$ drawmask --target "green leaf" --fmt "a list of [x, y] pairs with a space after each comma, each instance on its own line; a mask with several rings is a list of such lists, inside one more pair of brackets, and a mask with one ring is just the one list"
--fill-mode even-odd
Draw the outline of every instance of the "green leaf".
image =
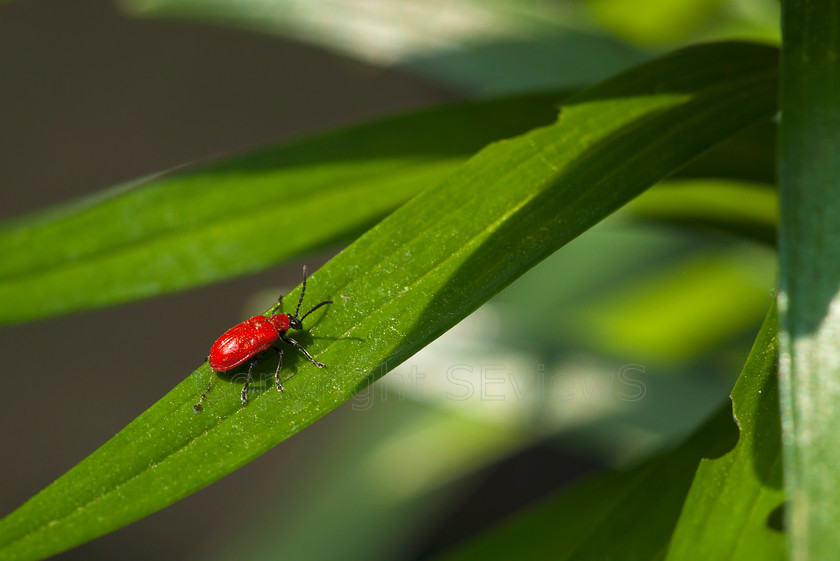
[[637, 199], [628, 208], [634, 216], [681, 227], [706, 227], [716, 230], [725, 231], [769, 245], [775, 245], [778, 210], [778, 198], [776, 190], [772, 186], [735, 181], [707, 180], [677, 180], [664, 182]]
[[[206, 364], [70, 472], [0, 522], [0, 557], [30, 559], [52, 554], [112, 530], [163, 507], [227, 474], [309, 425], [443, 333], [526, 270], [708, 147], [775, 111], [776, 50], [751, 44], [726, 43], [681, 50], [595, 87], [569, 101], [557, 123], [508, 141], [492, 144], [434, 188], [425, 191], [377, 225], [311, 277], [307, 289], [308, 302], [331, 298], [337, 303], [314, 314], [300, 338], [313, 355], [329, 366], [321, 371], [290, 351], [287, 368], [296, 375], [285, 383], [286, 394], [275, 392], [270, 376], [255, 384], [249, 405], [242, 407], [236, 396], [242, 385], [219, 378], [203, 413], [195, 415], [191, 408], [210, 374]], [[283, 303], [287, 312], [299, 294], [293, 291]], [[257, 372], [271, 372], [275, 365], [268, 361]]]
[[585, 8], [569, 2], [546, 2], [539, 0], [462, 0], [444, 5], [426, 0], [369, 0], [364, 3], [330, 0], [144, 0], [124, 0], [120, 5], [133, 15], [200, 20], [293, 38], [373, 65], [397, 67], [461, 89], [494, 93], [591, 84], [648, 57], [645, 53], [593, 30], [590, 15]]
[[790, 0], [783, 2], [783, 45], [781, 93], [782, 115], [779, 150], [780, 228], [780, 379], [784, 442], [785, 483], [790, 503], [788, 514], [791, 558], [797, 561], [835, 559], [840, 551], [840, 477], [836, 468], [840, 463], [840, 448], [837, 444], [837, 428], [840, 424], [840, 354], [837, 335], [840, 331], [840, 302], [837, 291], [840, 284], [840, 117], [840, 10], [837, 0], [824, 2]]
[[733, 423], [733, 409], [726, 405], [678, 448], [647, 461], [632, 470], [599, 476], [517, 515], [443, 558], [449, 561], [495, 558], [538, 559], [614, 559], [648, 561], [666, 559], [784, 559], [784, 533], [771, 527], [784, 494], [780, 488], [780, 442], [776, 380], [776, 313], [770, 310], [731, 397], [741, 436]]
[[[666, 364], [673, 369], [675, 364], [695, 360], [703, 353], [758, 324], [764, 315], [772, 297], [768, 287], [774, 278], [775, 262], [768, 251], [758, 255], [750, 248], [737, 247], [729, 250], [670, 257], [669, 268], [651, 268], [640, 278], [631, 278], [598, 300], [574, 304], [563, 314], [575, 329], [574, 340], [588, 341], [590, 345], [620, 357], [644, 356], [646, 362]], [[653, 193], [652, 189], [639, 199]]]
[[774, 305], [757, 339], [732, 394], [733, 413], [740, 430], [740, 437], [734, 449], [720, 458], [701, 461], [681, 515], [666, 560], [671, 561], [705, 559], [727, 560], [786, 559], [785, 536], [781, 524], [784, 495], [782, 481], [781, 432], [776, 371], [778, 352], [776, 337], [777, 315]]
[[[451, 171], [485, 143], [550, 121], [556, 114], [555, 102], [563, 96], [559, 91], [542, 94], [457, 104], [336, 131], [188, 172], [118, 187], [98, 195], [0, 225], [0, 302], [0, 323], [22, 322], [154, 296], [263, 269], [281, 261], [346, 238]], [[639, 215], [670, 222], [685, 220], [690, 224], [708, 224], [765, 240], [774, 229], [767, 222], [768, 194], [697, 187], [678, 192], [657, 188], [633, 205]], [[685, 172], [698, 177], [710, 174], [752, 178], [766, 177], [772, 162], [767, 155], [767, 138], [773, 139], [773, 131], [762, 122], [714, 148], [687, 167]], [[281, 228], [283, 243], [263, 234]], [[303, 228], [286, 227], [295, 215]]]
[[363, 230], [424, 188], [437, 182], [488, 142], [520, 133], [557, 118], [558, 91], [507, 99], [462, 103], [420, 112], [324, 134], [191, 171], [121, 186], [85, 200], [0, 225], [0, 324], [25, 321], [114, 304], [183, 289], [263, 269], [285, 259], [331, 245]]
[[636, 43], [651, 45], [675, 42], [699, 28], [713, 18], [719, 10], [721, 0], [673, 0], [666, 2], [655, 0], [593, 0], [588, 3], [599, 22], [619, 36]]

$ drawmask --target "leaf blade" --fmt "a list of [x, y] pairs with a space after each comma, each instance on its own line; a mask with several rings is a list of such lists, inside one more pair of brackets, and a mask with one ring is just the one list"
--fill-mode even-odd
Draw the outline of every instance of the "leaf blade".
[[119, 186], [101, 194], [0, 225], [0, 302], [0, 324], [25, 321], [124, 302], [183, 289], [266, 268], [285, 259], [339, 242], [363, 230], [424, 188], [439, 181], [489, 141], [521, 133], [555, 118], [559, 91], [510, 98], [454, 104], [343, 129], [237, 157], [197, 169]]

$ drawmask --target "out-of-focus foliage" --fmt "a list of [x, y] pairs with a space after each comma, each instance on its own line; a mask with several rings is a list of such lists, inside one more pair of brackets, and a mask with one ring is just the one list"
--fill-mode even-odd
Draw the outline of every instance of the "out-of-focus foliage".
[[470, 92], [500, 92], [539, 88], [577, 86], [599, 80], [664, 49], [691, 41], [727, 38], [756, 38], [773, 42], [778, 38], [778, 5], [772, 0], [684, 0], [635, 2], [631, 0], [552, 1], [538, 0], [364, 0], [122, 0], [130, 13], [146, 16], [171, 17], [206, 20], [295, 38], [379, 66], [396, 66]]

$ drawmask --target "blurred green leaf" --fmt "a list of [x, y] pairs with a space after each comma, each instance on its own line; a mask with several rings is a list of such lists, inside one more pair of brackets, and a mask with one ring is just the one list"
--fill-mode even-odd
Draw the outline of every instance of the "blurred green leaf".
[[710, 20], [717, 12], [722, 0], [671, 0], [667, 2], [656, 0], [589, 0], [588, 4], [601, 24], [621, 37], [640, 44], [657, 44], [677, 41], [695, 31]]
[[675, 0], [668, 1], [598, 0], [581, 1], [507, 0], [400, 0], [368, 0], [364, 2], [345, 0], [121, 0], [127, 12], [134, 15], [200, 20], [293, 38], [377, 66], [395, 66], [468, 91], [500, 93], [544, 88], [588, 85], [653, 55], [651, 48], [734, 38], [778, 42], [778, 5], [774, 0]]
[[840, 21], [837, 2], [790, 0], [783, 2], [782, 32], [783, 40], [781, 99], [783, 117], [780, 124], [779, 161], [780, 220], [779, 239], [780, 267], [780, 378], [784, 451], [785, 483], [789, 499], [788, 532], [791, 558], [797, 561], [813, 561], [836, 558], [840, 549], [840, 477], [836, 468], [840, 463], [840, 448], [837, 444], [837, 428], [840, 424], [840, 348], [837, 341], [840, 330], [840, 188]]
[[692, 227], [701, 226], [733, 233], [769, 245], [775, 245], [778, 210], [778, 195], [772, 186], [725, 180], [673, 180], [664, 182], [649, 191], [629, 205], [629, 212], [637, 217], [682, 227]]
[[550, 92], [508, 99], [462, 103], [344, 129], [232, 159], [218, 164], [118, 187], [97, 196], [0, 225], [0, 323], [14, 323], [124, 302], [199, 285], [262, 269], [288, 258], [348, 239], [459, 166], [469, 156], [489, 142], [523, 132], [556, 119], [559, 92]]
[[362, 2], [350, 0], [123, 0], [122, 5], [133, 15], [196, 19], [294, 38], [378, 66], [396, 66], [466, 90], [495, 93], [587, 85], [644, 60], [649, 55], [592, 29], [590, 16], [576, 2], [547, 2], [540, 0], [461, 0], [454, 2], [447, 0], [369, 0]]
[[594, 478], [556, 497], [532, 506], [440, 559], [448, 561], [509, 558], [528, 560], [556, 559], [563, 560], [618, 559], [626, 561], [653, 561], [662, 559], [697, 465], [704, 456], [721, 453], [738, 438], [730, 408], [723, 408], [695, 434], [674, 451], [655, 458], [629, 471], [611, 473]]
[[[683, 438], [719, 407], [721, 397], [728, 395], [771, 298], [770, 288], [775, 284], [772, 251], [754, 244], [732, 243], [731, 239], [673, 231], [626, 219], [624, 208], [536, 266], [533, 270], [500, 293], [472, 319], [465, 320], [457, 329], [481, 339], [470, 345], [449, 343], [449, 338], [433, 343], [410, 360], [433, 375], [452, 364], [502, 364], [518, 381], [538, 365], [544, 365], [544, 374], [561, 391], [551, 400], [539, 400], [528, 421], [573, 439], [577, 446], [617, 465], [648, 457], [666, 442]], [[694, 358], [664, 359], [674, 354], [666, 347], [671, 343], [670, 324], [662, 327], [660, 345], [650, 343], [650, 349], [622, 347], [618, 356], [614, 352], [619, 343], [608, 339], [597, 321], [580, 321], [580, 312], [610, 313], [606, 303], [643, 288], [645, 280], [674, 278], [697, 258], [712, 262], [712, 272], [729, 267], [741, 286], [752, 285], [750, 298], [735, 302], [735, 315], [743, 318], [742, 304], [751, 309], [756, 301], [755, 294], [763, 295], [765, 306], [752, 324], [739, 331], [727, 323], [731, 309], [716, 308], [721, 315], [711, 317], [716, 329], [702, 328], [703, 340], [712, 345], [698, 350]], [[684, 331], [694, 324], [687, 318], [697, 315], [697, 301], [668, 298], [672, 308], [686, 307], [685, 319], [677, 313], [666, 316], [678, 322], [677, 328]], [[645, 400], [622, 400], [619, 393], [632, 393], [626, 378], [640, 379], [646, 385]], [[637, 315], [635, 324], [655, 325], [655, 319]], [[514, 363], [513, 356], [526, 356], [523, 364]], [[522, 397], [514, 395], [506, 403], [515, 402]], [[429, 360], [438, 366], [424, 369]], [[648, 196], [657, 186], [638, 197]], [[769, 273], [762, 279], [760, 270]], [[522, 381], [520, 387], [532, 388]], [[757, 263], [757, 271], [748, 270]], [[469, 414], [472, 408], [460, 408]]]
[[737, 248], [726, 251], [696, 255], [672, 260], [669, 267], [656, 269], [617, 288], [598, 302], [587, 302], [564, 312], [570, 324], [581, 337], [595, 338], [589, 343], [623, 357], [643, 355], [648, 360], [663, 362], [685, 361], [696, 358], [699, 353], [758, 323], [773, 297], [768, 287], [772, 286], [775, 263], [770, 254], [758, 255], [752, 251]]
[[603, 475], [528, 509], [443, 557], [448, 561], [495, 558], [538, 559], [614, 559], [647, 561], [667, 559], [784, 559], [784, 534], [768, 525], [768, 519], [784, 499], [780, 485], [778, 403], [776, 390], [776, 316], [773, 310], [765, 320], [731, 397], [740, 432], [740, 439], [729, 406], [724, 407], [682, 445], [631, 470]]
[[[243, 408], [236, 397], [241, 385], [220, 380], [202, 415], [191, 409], [211, 373], [205, 364], [79, 465], [0, 522], [0, 556], [12, 559], [33, 559], [64, 550], [149, 514], [224, 476], [315, 421], [440, 335], [521, 274], [712, 144], [775, 112], [776, 49], [747, 44], [723, 43], [682, 50], [596, 86], [567, 102], [557, 123], [510, 140], [492, 144], [435, 187], [423, 192], [368, 232], [311, 277], [307, 292], [310, 303], [331, 297], [337, 304], [317, 313], [300, 337], [312, 354], [329, 366], [323, 372], [290, 352], [288, 369], [297, 374], [286, 382], [286, 394], [277, 393], [270, 378], [254, 384], [251, 402]], [[298, 295], [293, 291], [281, 307], [288, 311]], [[272, 370], [274, 364], [263, 365], [259, 371]]]
[[[234, 527], [202, 544], [199, 556], [203, 559], [228, 560], [241, 557], [251, 560], [293, 559], [297, 561], [395, 559], [404, 556], [407, 548], [451, 503], [449, 484], [479, 469], [487, 462], [508, 455], [511, 450], [522, 446], [522, 427], [506, 427], [467, 417], [457, 412], [391, 396], [379, 399], [380, 388], [375, 385], [330, 415], [330, 427], [351, 426], [353, 430], [332, 430], [320, 448], [307, 454], [309, 462], [299, 461], [259, 497], [260, 507], [237, 517]], [[265, 520], [271, 520], [272, 532], [265, 532]], [[322, 539], [327, 528], [331, 539]]]
[[654, 0], [587, 0], [585, 3], [598, 23], [613, 34], [631, 44], [651, 48], [658, 46], [737, 38], [743, 40], [750, 40], [778, 44], [780, 40], [779, 31], [779, 3], [774, 0], [731, 0], [724, 2], [717, 0], [676, 0], [665, 2]]

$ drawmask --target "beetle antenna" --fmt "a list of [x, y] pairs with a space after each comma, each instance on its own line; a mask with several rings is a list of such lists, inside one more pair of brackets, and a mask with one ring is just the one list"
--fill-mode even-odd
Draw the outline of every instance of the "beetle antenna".
[[323, 306], [328, 304], [332, 304], [335, 302], [331, 301], [323, 301], [312, 308], [302, 317], [300, 319], [301, 322], [310, 314], [314, 311]]
[[306, 286], [306, 267], [304, 264], [303, 269], [303, 278], [302, 289], [299, 300], [294, 317], [298, 317], [300, 308], [305, 294]]

